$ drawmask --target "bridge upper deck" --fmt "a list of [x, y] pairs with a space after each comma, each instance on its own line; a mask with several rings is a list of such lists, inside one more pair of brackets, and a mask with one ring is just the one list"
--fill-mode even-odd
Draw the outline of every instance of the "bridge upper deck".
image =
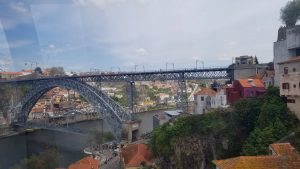
[[0, 80], [0, 83], [16, 83], [36, 81], [56, 79], [60, 79], [65, 78], [74, 79], [86, 82], [121, 82], [126, 81], [124, 82], [137, 81], [144, 81], [167, 80], [178, 80], [185, 79], [183, 80], [206, 79], [229, 79], [231, 75], [227, 72], [231, 70], [231, 69], [227, 67], [218, 67], [214, 68], [192, 69], [171, 70], [161, 71], [134, 72], [119, 72], [97, 73], [87, 73], [86, 75], [74, 76], [60, 76], [48, 77], [42, 76], [30, 78], [22, 78], [22, 77], [14, 79], [4, 80]]

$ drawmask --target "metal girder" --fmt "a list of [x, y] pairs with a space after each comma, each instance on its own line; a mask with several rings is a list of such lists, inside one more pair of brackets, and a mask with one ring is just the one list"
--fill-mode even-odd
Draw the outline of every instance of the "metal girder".
[[53, 78], [51, 79], [36, 81], [34, 81], [34, 88], [22, 98], [21, 102], [12, 110], [12, 124], [17, 124], [26, 123], [28, 114], [31, 110], [40, 97], [46, 92], [50, 90], [55, 87], [61, 87], [74, 90], [79, 93], [90, 103], [94, 106], [97, 112], [101, 112], [101, 114], [104, 119], [110, 127], [112, 132], [117, 140], [119, 142], [121, 135], [122, 124], [132, 120], [131, 114], [102, 92], [84, 82], [75, 79], [63, 78]]
[[70, 79], [77, 80], [85, 82], [119, 82], [142, 81], [153, 81], [176, 80], [180, 80], [183, 76], [185, 80], [208, 79], [230, 79], [232, 75], [227, 72], [231, 70], [230, 68], [213, 68], [209, 69], [190, 69], [182, 70], [164, 71], [142, 72], [126, 72], [106, 74], [85, 75], [81, 76], [75, 76], [69, 77], [70, 76], [49, 77], [41, 77], [32, 79], [28, 79], [8, 80], [0, 81], [0, 83], [13, 83], [17, 82], [22, 83], [26, 83], [34, 81], [40, 81], [54, 79]]

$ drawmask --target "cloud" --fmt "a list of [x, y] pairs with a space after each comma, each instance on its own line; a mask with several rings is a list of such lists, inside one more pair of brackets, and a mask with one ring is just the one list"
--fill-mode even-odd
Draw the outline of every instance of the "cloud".
[[1, 55], [2, 55], [0, 52], [0, 68], [4, 68], [10, 65], [11, 65], [12, 61], [10, 60], [12, 59], [6, 58], [6, 56], [2, 57]]
[[13, 49], [18, 48], [19, 48], [29, 45], [33, 43], [31, 40], [17, 40], [9, 42], [9, 47]]
[[227, 43], [228, 48], [233, 49], [231, 48], [235, 48], [238, 44], [239, 43], [235, 41], [231, 41]]
[[137, 50], [136, 48], [136, 53], [141, 56], [144, 56], [149, 54], [147, 50], [143, 48], [138, 48]]
[[101, 8], [103, 8], [110, 5], [122, 2], [124, 2], [127, 0], [73, 0], [73, 1], [76, 5], [87, 6], [95, 6]]
[[28, 10], [24, 3], [22, 2], [14, 2], [10, 3], [11, 10], [12, 9], [17, 12], [22, 13], [27, 13], [28, 11]]

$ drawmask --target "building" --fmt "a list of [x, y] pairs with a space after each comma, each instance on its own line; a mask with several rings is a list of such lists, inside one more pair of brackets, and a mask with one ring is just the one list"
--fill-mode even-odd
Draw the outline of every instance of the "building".
[[228, 103], [231, 104], [237, 101], [238, 100], [243, 98], [256, 97], [260, 96], [264, 94], [266, 90], [261, 80], [257, 79], [238, 79], [240, 80], [235, 80], [232, 85], [228, 86], [226, 90]]
[[154, 158], [152, 153], [149, 147], [145, 144], [130, 144], [121, 148], [121, 163], [123, 168], [130, 169], [138, 169], [143, 163], [146, 165], [154, 165]]
[[89, 157], [84, 157], [84, 158], [72, 164], [67, 168], [69, 169], [100, 169], [99, 162], [99, 161], [93, 158], [88, 156]]
[[173, 110], [169, 111], [164, 111], [164, 113], [155, 114], [153, 117], [153, 128], [156, 128], [165, 123], [169, 122], [170, 120], [175, 118], [181, 115], [184, 112], [181, 110]]
[[21, 72], [0, 72], [0, 79], [9, 79], [14, 78], [19, 76], [23, 76], [23, 73]]
[[284, 27], [280, 27], [278, 31], [278, 37], [276, 42], [274, 42], [274, 60], [275, 78], [275, 86], [279, 86], [280, 84], [280, 76], [279, 67], [278, 63], [283, 62], [294, 57], [299, 56], [300, 56], [300, 25], [299, 25], [292, 27], [288, 28]]
[[280, 95], [285, 97], [287, 102], [287, 105], [291, 111], [295, 113], [299, 120], [300, 118], [300, 56], [296, 57], [294, 57], [289, 59], [289, 60], [282, 62], [279, 63], [280, 83]]
[[215, 160], [212, 162], [216, 165], [216, 169], [299, 169], [300, 167], [300, 155], [295, 152], [294, 147], [291, 146], [290, 143], [275, 143], [277, 144], [273, 144], [269, 145], [270, 155], [258, 156], [241, 156], [233, 158], [222, 160]]
[[269, 64], [254, 64], [248, 65], [250, 64], [247, 64], [243, 65], [235, 65], [234, 68], [234, 80], [243, 79], [249, 78], [250, 76], [254, 76], [258, 74], [261, 74], [265, 72], [265, 70], [267, 70], [269, 66]]
[[212, 108], [226, 107], [227, 103], [227, 99], [225, 89], [220, 88], [216, 91], [210, 88], [202, 88], [195, 94], [194, 95], [195, 109], [194, 109], [196, 114], [201, 114], [205, 113], [211, 109]]
[[243, 55], [245, 56], [236, 57], [235, 60], [235, 64], [238, 65], [247, 65], [258, 64], [255, 62], [255, 58], [253, 56]]
[[270, 86], [274, 86], [275, 80], [275, 74], [274, 70], [266, 70], [263, 74], [262, 78], [261, 79], [266, 89], [267, 88]]

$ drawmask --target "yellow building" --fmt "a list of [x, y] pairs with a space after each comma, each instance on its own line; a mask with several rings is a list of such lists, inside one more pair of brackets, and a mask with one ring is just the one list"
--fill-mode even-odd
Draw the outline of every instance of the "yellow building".
[[296, 57], [294, 57], [286, 61], [278, 63], [279, 64], [280, 78], [280, 95], [286, 97], [287, 101], [287, 105], [291, 111], [295, 113], [299, 120], [300, 118], [300, 56]]

